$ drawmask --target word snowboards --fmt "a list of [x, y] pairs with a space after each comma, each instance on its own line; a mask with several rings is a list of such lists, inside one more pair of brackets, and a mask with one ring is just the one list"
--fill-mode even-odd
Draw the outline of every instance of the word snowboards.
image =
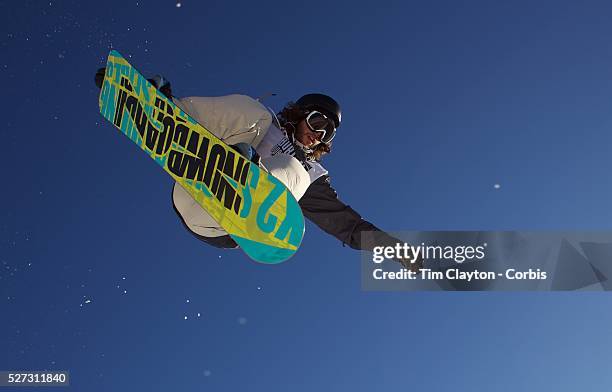
[[113, 50], [109, 55], [104, 79], [99, 100], [101, 114], [150, 156], [187, 191], [230, 235], [249, 257], [258, 262], [274, 264], [287, 260], [297, 251], [304, 233], [304, 220], [300, 207], [293, 196], [281, 182], [227, 145], [194, 120], [160, 92], [129, 64], [118, 52]]

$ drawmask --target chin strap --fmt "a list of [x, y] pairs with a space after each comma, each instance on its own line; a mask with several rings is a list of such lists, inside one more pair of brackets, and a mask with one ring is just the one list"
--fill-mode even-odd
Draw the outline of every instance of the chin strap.
[[296, 139], [294, 137], [293, 143], [306, 153], [311, 153], [314, 151], [308, 147], [305, 146]]
[[295, 126], [291, 123], [286, 124], [289, 125], [293, 128], [293, 132], [289, 133], [284, 127], [282, 127], [278, 118], [274, 113], [271, 108], [267, 108], [272, 112], [275, 121], [278, 125], [279, 129], [283, 130], [283, 131], [292, 144], [293, 144], [301, 150], [304, 155], [304, 159], [306, 158], [306, 154], [312, 154], [313, 150], [305, 146], [301, 143], [295, 138]]

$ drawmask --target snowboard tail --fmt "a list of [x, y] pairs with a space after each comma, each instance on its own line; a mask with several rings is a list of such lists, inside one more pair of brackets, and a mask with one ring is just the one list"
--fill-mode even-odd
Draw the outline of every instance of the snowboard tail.
[[100, 113], [154, 160], [202, 206], [253, 260], [264, 263], [279, 263], [289, 258], [297, 251], [304, 233], [304, 219], [299, 205], [291, 193], [281, 182], [227, 145], [197, 122], [161, 93], [121, 56], [118, 52], [113, 50], [109, 55], [104, 79], [99, 99]]

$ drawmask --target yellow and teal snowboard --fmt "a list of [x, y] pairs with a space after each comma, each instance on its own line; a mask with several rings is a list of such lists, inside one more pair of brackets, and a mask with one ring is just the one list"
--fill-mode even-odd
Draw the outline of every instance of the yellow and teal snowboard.
[[184, 187], [199, 204], [225, 229], [250, 258], [259, 262], [273, 264], [287, 260], [297, 251], [304, 233], [304, 220], [300, 207], [293, 196], [281, 182], [235, 151], [194, 120], [160, 92], [150, 83], [114, 49], [109, 55], [104, 79], [99, 99], [100, 113], [150, 156], [177, 182]]

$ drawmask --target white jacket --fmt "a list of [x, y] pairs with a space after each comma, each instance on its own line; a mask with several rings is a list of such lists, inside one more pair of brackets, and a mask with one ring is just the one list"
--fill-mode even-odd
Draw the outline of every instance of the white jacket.
[[239, 143], [246, 143], [257, 148], [272, 123], [273, 117], [266, 107], [256, 100], [245, 95], [234, 94], [220, 97], [197, 97], [173, 98], [174, 103], [187, 113], [208, 130], [227, 144], [232, 145]]
[[[272, 125], [273, 115], [259, 102], [248, 96], [238, 94], [218, 97], [197, 97], [173, 98], [174, 103], [204, 127], [228, 145], [234, 145], [240, 143], [246, 143], [256, 148], [260, 143]], [[173, 190], [173, 202], [175, 209], [189, 230], [201, 237], [219, 237], [227, 234], [217, 222], [199, 205], [184, 188], [175, 182]], [[279, 154], [268, 157], [262, 157], [261, 162], [265, 169], [284, 184], [298, 200], [303, 196], [311, 182], [310, 177], [300, 162], [292, 156], [285, 154]]]

